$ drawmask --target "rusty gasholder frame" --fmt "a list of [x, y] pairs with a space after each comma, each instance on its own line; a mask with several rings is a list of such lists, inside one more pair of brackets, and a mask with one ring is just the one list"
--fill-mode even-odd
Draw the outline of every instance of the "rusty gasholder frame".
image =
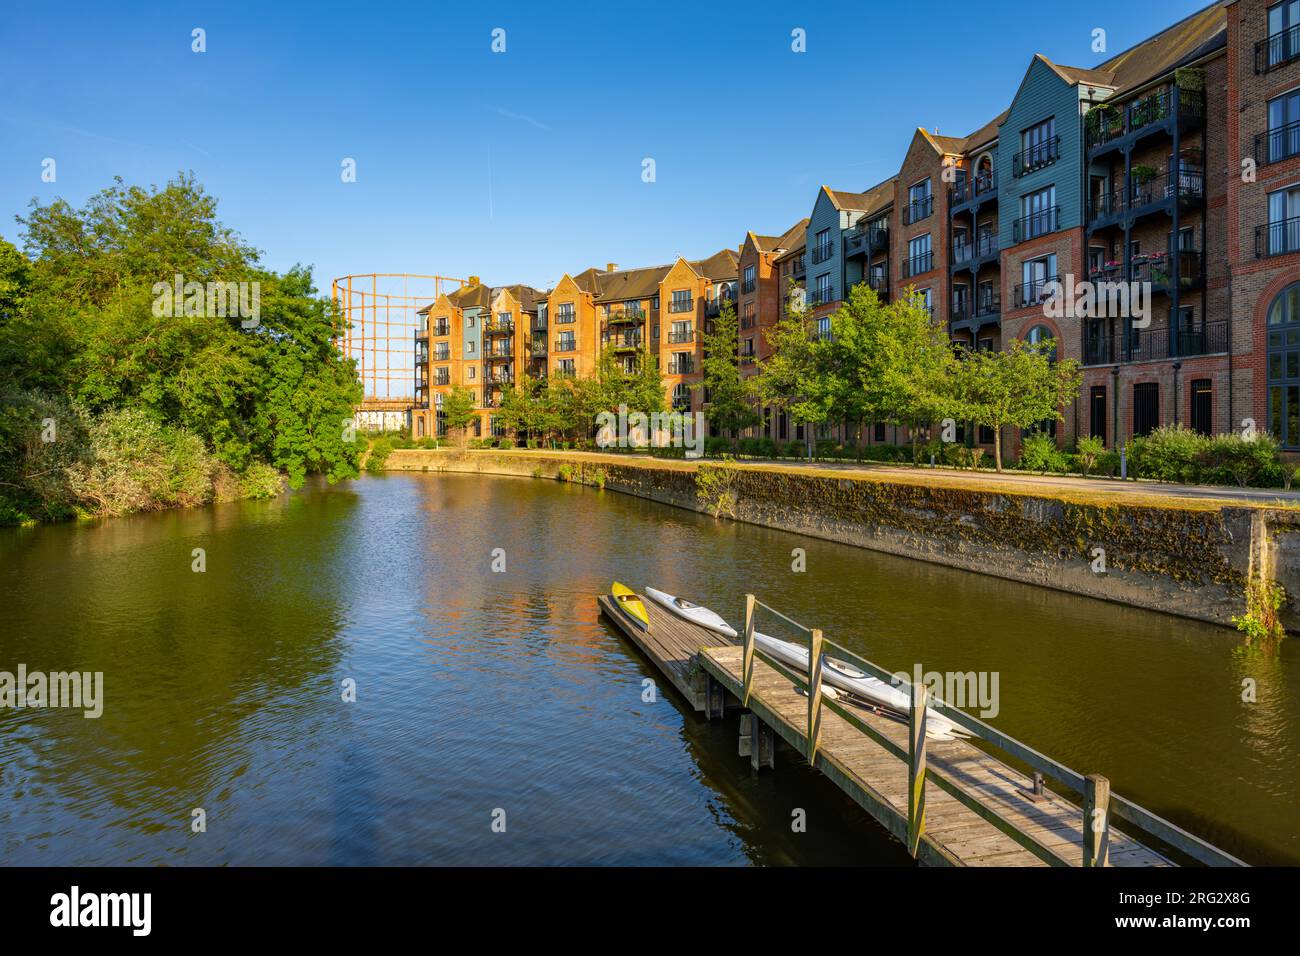
[[366, 400], [390, 400], [413, 401], [415, 388], [414, 342], [416, 330], [423, 327], [416, 310], [432, 303], [444, 292], [452, 292], [464, 285], [466, 280], [442, 276], [402, 273], [371, 273], [341, 276], [332, 281], [332, 298], [338, 304], [343, 320], [343, 332], [337, 343], [343, 355], [356, 360], [359, 379], [363, 385]]

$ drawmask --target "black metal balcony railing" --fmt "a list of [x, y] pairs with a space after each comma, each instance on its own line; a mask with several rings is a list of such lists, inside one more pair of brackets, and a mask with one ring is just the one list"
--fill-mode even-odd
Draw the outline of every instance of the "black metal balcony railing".
[[806, 264], [806, 257], [800, 254], [795, 260], [792, 267], [792, 277], [797, 280], [806, 276], [807, 267]]
[[1255, 136], [1254, 157], [1261, 166], [1278, 162], [1300, 154], [1300, 120]]
[[548, 351], [546, 339], [542, 337], [533, 340], [530, 347], [530, 353], [532, 357], [545, 357]]
[[1274, 222], [1256, 227], [1255, 238], [1255, 257], [1275, 256], [1300, 251], [1300, 216], [1288, 219]]
[[417, 365], [424, 365], [429, 363], [429, 354], [427, 350], [420, 350], [415, 353], [415, 361]]
[[1046, 301], [1052, 289], [1051, 287], [1059, 281], [1057, 276], [1050, 276], [1036, 279], [1016, 285], [1013, 289], [1013, 300], [1015, 308], [1026, 308], [1039, 305]]
[[544, 332], [548, 329], [547, 319], [543, 316], [539, 316], [532, 321], [532, 332]]
[[990, 196], [997, 192], [997, 178], [994, 172], [961, 179], [950, 189], [950, 207], [954, 207], [965, 202], [970, 199], [985, 196]]
[[868, 277], [866, 281], [871, 289], [876, 292], [878, 296], [888, 295], [889, 287], [888, 275], [873, 275]]
[[484, 323], [484, 333], [489, 336], [504, 335], [509, 335], [514, 333], [514, 324], [512, 320], [494, 320]]
[[933, 252], [928, 252], [915, 256], [905, 259], [904, 266], [905, 277], [912, 277], [920, 275], [930, 271], [933, 267]]
[[555, 351], [562, 352], [567, 352], [576, 350], [576, 341], [574, 337], [559, 336], [555, 341]]
[[573, 311], [567, 312], [561, 311], [556, 314], [555, 319], [556, 324], [571, 324], [575, 322], [576, 316]]
[[670, 313], [682, 313], [694, 311], [695, 306], [693, 298], [685, 299], [678, 299], [674, 298], [670, 303], [669, 309]]
[[1001, 307], [1000, 296], [995, 294], [982, 294], [975, 297], [972, 307], [972, 298], [967, 294], [954, 296], [951, 314], [951, 321], [960, 321], [972, 318], [982, 318], [995, 317], [1001, 315]]
[[483, 353], [486, 360], [491, 361], [508, 360], [513, 358], [513, 349], [496, 347], [492, 348], [486, 348]]
[[1112, 333], [1096, 329], [1084, 329], [1082, 336], [1082, 364], [1086, 366], [1157, 361], [1206, 355], [1222, 354], [1228, 352], [1228, 322], [1214, 321], [1176, 330], [1169, 327], [1150, 329], [1132, 329], [1127, 344], [1122, 332]]
[[646, 314], [644, 310], [637, 308], [625, 308], [627, 309], [613, 310], [608, 314], [607, 321], [610, 325], [628, 323], [639, 323], [645, 320]]
[[683, 344], [695, 341], [695, 330], [679, 330], [669, 332], [668, 339], [668, 344]]
[[1059, 159], [1061, 138], [1057, 135], [1028, 147], [1013, 155], [1012, 164], [1013, 176], [1018, 178], [1053, 164]]
[[834, 292], [828, 287], [819, 289], [815, 288], [807, 292], [807, 303], [809, 307], [814, 307], [834, 301]]
[[489, 372], [487, 379], [490, 384], [512, 384], [514, 380], [513, 370], [508, 367], [503, 367]]
[[692, 361], [670, 361], [668, 368], [668, 374], [678, 375], [693, 374], [694, 370], [694, 366]]
[[1013, 221], [1013, 240], [1018, 243], [1055, 232], [1058, 228], [1060, 207], [1054, 206], [1030, 214]]
[[706, 317], [715, 317], [720, 314], [727, 303], [734, 303], [734, 299], [729, 295], [723, 295], [714, 299], [706, 300], [705, 313]]
[[[1174, 87], [1165, 87], [1159, 90], [1126, 104], [1100, 104], [1089, 110], [1085, 117], [1086, 143], [1089, 148], [1099, 147], [1171, 117], [1174, 103]], [[1177, 89], [1177, 107], [1181, 119], [1195, 123], [1203, 123], [1205, 115], [1205, 98], [1203, 90]]]
[[439, 375], [434, 378], [433, 383], [439, 386], [446, 386], [450, 384], [450, 374]]
[[960, 265], [975, 259], [981, 259], [997, 254], [999, 250], [999, 240], [997, 234], [993, 232], [980, 235], [972, 242], [954, 242], [952, 259], [955, 264]]
[[933, 195], [918, 199], [912, 200], [904, 207], [903, 214], [904, 224], [909, 225], [924, 220], [933, 214]]
[[447, 336], [450, 332], [450, 327], [448, 323], [444, 322], [440, 322], [434, 325], [432, 334], [436, 337]]
[[756, 354], [741, 352], [738, 357], [738, 362], [741, 367], [747, 367], [754, 366], [756, 362]]
[[756, 280], [753, 279], [743, 280], [741, 288], [742, 294], [750, 294], [755, 290], [756, 284]]
[[758, 322], [755, 315], [746, 315], [739, 318], [739, 328], [742, 330], [746, 330], [754, 328]]
[[813, 264], [819, 264], [827, 261], [833, 256], [833, 246], [829, 243], [825, 243], [814, 247], [811, 256], [811, 260]]
[[617, 350], [640, 349], [642, 342], [642, 338], [639, 332], [635, 334], [614, 335], [607, 337], [606, 344]]
[[451, 354], [449, 349], [441, 349], [434, 352], [434, 359], [437, 361], [446, 361], [450, 360]]
[[1127, 188], [1123, 187], [1092, 197], [1089, 204], [1090, 219], [1098, 219], [1126, 211], [1137, 212], [1175, 197], [1181, 200], [1205, 198], [1205, 178], [1203, 169], [1183, 164], [1177, 174], [1167, 173], [1142, 179], [1135, 177]]
[[1300, 23], [1256, 43], [1255, 48], [1255, 73], [1259, 74], [1266, 73], [1300, 57]]
[[[1172, 286], [1173, 261], [1170, 255], [1163, 253], [1134, 256], [1130, 263], [1130, 281], [1150, 283], [1154, 290], [1167, 290]], [[1202, 270], [1203, 256], [1198, 249], [1180, 249], [1178, 255], [1179, 284], [1182, 289], [1196, 286], [1205, 277]], [[1123, 266], [1118, 262], [1110, 262], [1094, 272], [1092, 279], [1096, 281], [1117, 282], [1124, 281]]]

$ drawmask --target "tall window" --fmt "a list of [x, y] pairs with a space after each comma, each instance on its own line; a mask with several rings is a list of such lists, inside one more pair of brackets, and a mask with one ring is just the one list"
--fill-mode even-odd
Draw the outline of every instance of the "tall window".
[[569, 324], [575, 322], [574, 303], [558, 303], [556, 319], [557, 324]]
[[691, 389], [686, 383], [679, 383], [674, 386], [673, 395], [673, 408], [680, 410], [689, 410], [691, 406]]
[[832, 336], [830, 316], [821, 316], [816, 321], [816, 329], [815, 334], [816, 338], [823, 340], [830, 340]]
[[1267, 67], [1276, 66], [1300, 55], [1300, 0], [1285, 0], [1272, 6], [1268, 10]]
[[829, 229], [823, 229], [816, 233], [813, 254], [813, 261], [815, 264], [824, 262], [831, 258], [832, 252], [832, 245]]
[[1267, 255], [1276, 255], [1300, 250], [1300, 185], [1269, 194], [1269, 219], [1267, 229]]
[[669, 374], [689, 374], [693, 373], [693, 353], [689, 352], [675, 352], [671, 354], [669, 366]]
[[675, 313], [679, 313], [691, 311], [693, 300], [690, 290], [675, 290], [671, 292], [670, 312]]
[[831, 276], [829, 272], [816, 277], [815, 282], [815, 295], [814, 304], [823, 304], [832, 301], [831, 280]]
[[1300, 283], [1294, 283], [1282, 291], [1270, 305], [1267, 317], [1267, 344], [1268, 414], [1270, 431], [1288, 448], [1300, 448]]
[[920, 305], [926, 312], [932, 315], [933, 313], [932, 290], [929, 288], [918, 290], [918, 295], [921, 301]]
[[1107, 392], [1105, 386], [1092, 386], [1090, 390], [1090, 436], [1101, 439], [1104, 444], [1106, 440], [1107, 430]]
[[1021, 176], [1051, 164], [1059, 157], [1059, 141], [1056, 136], [1055, 121], [1053, 117], [1023, 131], [1021, 135], [1021, 151], [1016, 158], [1014, 170], [1016, 176]]
[[747, 294], [753, 292], [755, 287], [755, 267], [752, 265], [747, 265], [744, 270], [743, 275], [743, 281], [742, 292]]
[[575, 333], [571, 331], [558, 333], [556, 344], [556, 350], [562, 352], [575, 350], [576, 344], [575, 337]]
[[1040, 304], [1046, 297], [1046, 285], [1057, 278], [1057, 258], [1054, 254], [1022, 262], [1022, 284], [1016, 307], [1025, 307]]
[[1272, 163], [1300, 154], [1300, 88], [1288, 92], [1268, 102], [1268, 133], [1262, 162]]
[[910, 240], [908, 246], [907, 276], [915, 276], [930, 271], [933, 266], [931, 247], [931, 237], [928, 233]]
[[1056, 202], [1055, 185], [1022, 197], [1021, 202], [1021, 220], [1018, 224], [1017, 241], [1023, 241], [1053, 232], [1057, 229], [1056, 216]]
[[909, 200], [906, 218], [907, 223], [915, 223], [927, 217], [932, 213], [933, 207], [932, 184], [929, 177], [909, 187]]
[[1160, 425], [1159, 404], [1159, 384], [1154, 382], [1136, 383], [1133, 388], [1133, 435], [1144, 437]]
[[556, 363], [555, 376], [563, 378], [571, 378], [575, 376], [576, 372], [576, 360], [571, 358], [558, 359]]

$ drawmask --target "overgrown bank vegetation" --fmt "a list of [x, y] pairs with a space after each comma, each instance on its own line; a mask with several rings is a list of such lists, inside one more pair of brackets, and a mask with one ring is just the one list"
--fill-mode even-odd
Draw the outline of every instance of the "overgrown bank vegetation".
[[[362, 395], [353, 366], [332, 345], [340, 323], [332, 304], [317, 293], [308, 267], [277, 273], [260, 266], [260, 253], [216, 219], [216, 202], [190, 177], [182, 176], [160, 189], [112, 185], [78, 209], [59, 199], [20, 218], [24, 250], [0, 239], [0, 524], [134, 512], [240, 498], [271, 496], [317, 472], [333, 481], [356, 476], [360, 446], [346, 425]], [[203, 301], [158, 316], [154, 286], [180, 275], [185, 282], [259, 283], [259, 312], [254, 321], [240, 315], [208, 315]]]

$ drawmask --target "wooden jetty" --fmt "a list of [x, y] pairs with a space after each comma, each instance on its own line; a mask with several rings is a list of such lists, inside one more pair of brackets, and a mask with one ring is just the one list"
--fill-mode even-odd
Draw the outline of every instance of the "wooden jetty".
[[[1243, 862], [1114, 793], [1105, 777], [1080, 774], [928, 694], [924, 688], [899, 684], [915, 701], [907, 719], [848, 704], [822, 693], [821, 672], [828, 655], [890, 683], [893, 675], [762, 604], [747, 595], [744, 637], [739, 643], [676, 616], [649, 599], [644, 601], [650, 621], [648, 630], [635, 625], [608, 595], [598, 598], [601, 609], [693, 706], [711, 719], [724, 717], [728, 709], [741, 709], [739, 752], [756, 769], [775, 766], [775, 740], [779, 737], [838, 786], [907, 847], [913, 857], [927, 864], [963, 866], [1173, 866], [1176, 853], [1209, 866], [1245, 866]], [[755, 611], [760, 606], [808, 633], [814, 681], [764, 654], [752, 641]], [[959, 727], [972, 740], [928, 740], [922, 728], [930, 710]], [[1030, 768], [1033, 778], [989, 751], [998, 750]], [[1057, 791], [1071, 791], [1082, 799], [1077, 804]], [[1117, 819], [1125, 822], [1124, 832], [1112, 824]]]

